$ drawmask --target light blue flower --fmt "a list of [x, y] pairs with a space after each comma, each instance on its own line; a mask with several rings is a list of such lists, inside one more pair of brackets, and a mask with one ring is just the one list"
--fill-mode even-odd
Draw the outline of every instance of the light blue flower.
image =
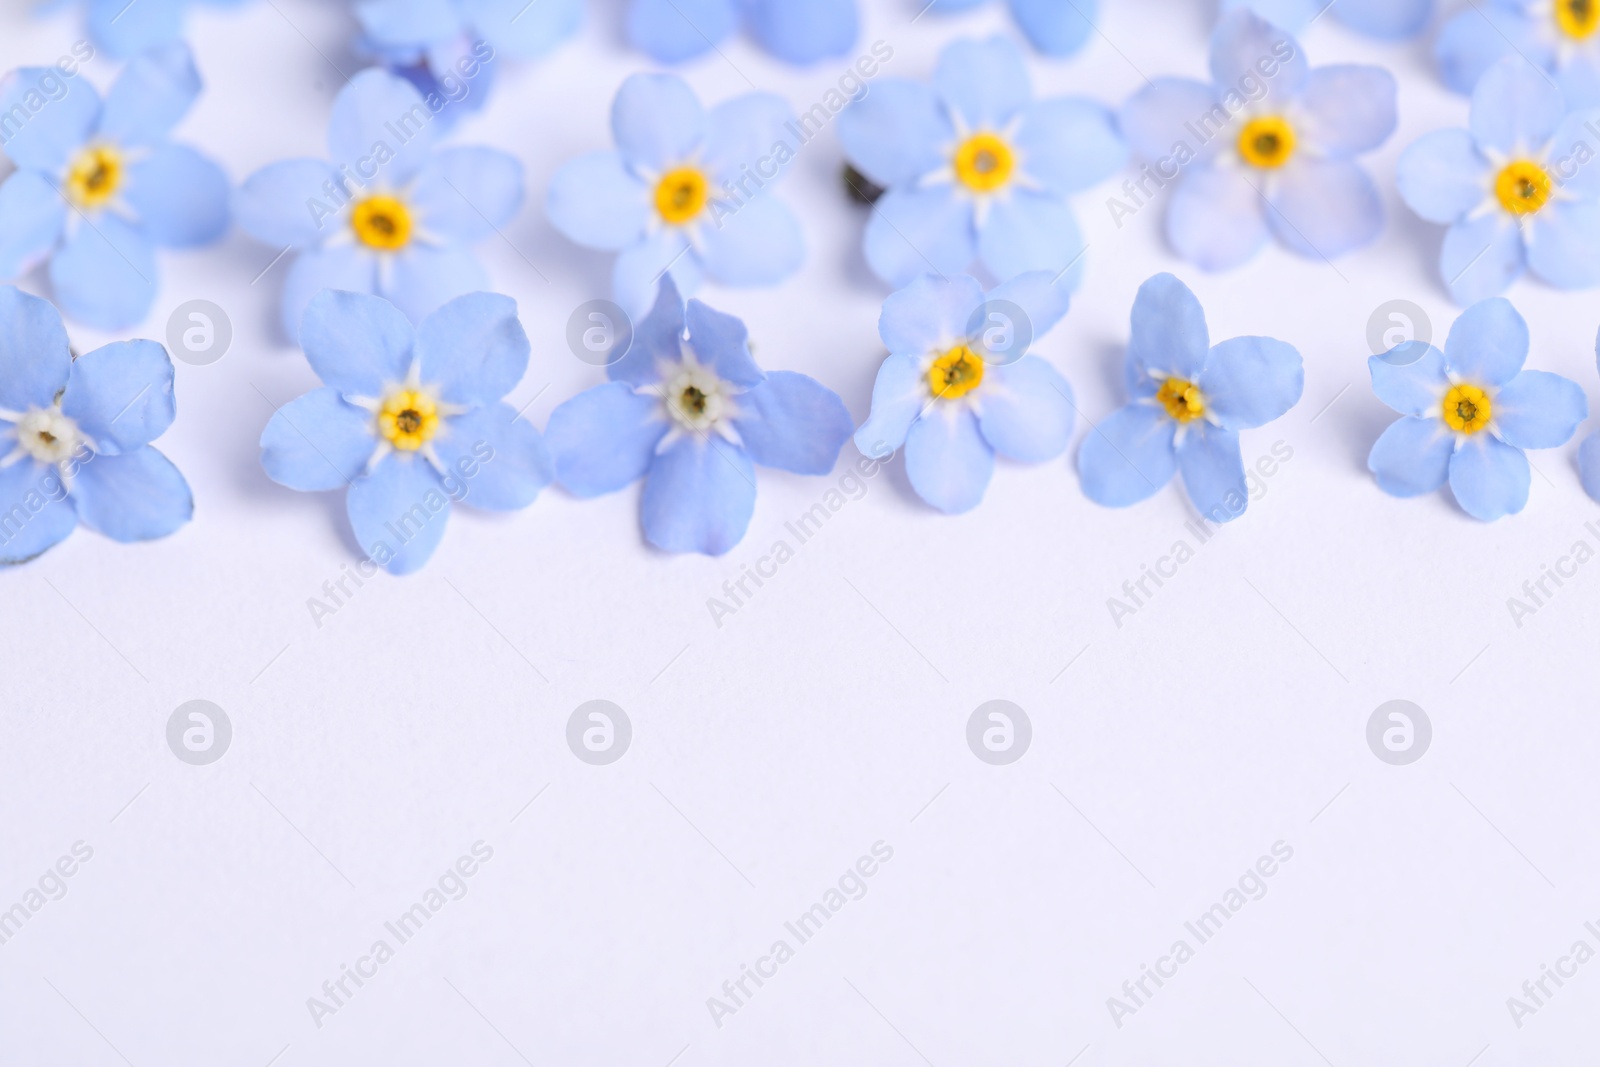
[[103, 101], [81, 75], [65, 76], [59, 67], [18, 69], [0, 83], [0, 141], [18, 169], [0, 184], [0, 279], [16, 279], [47, 258], [55, 300], [69, 317], [103, 330], [122, 330], [145, 319], [157, 290], [156, 246], [187, 248], [214, 242], [228, 224], [228, 181], [218, 165], [189, 147], [168, 142], [167, 135], [198, 97], [202, 85], [187, 47], [179, 43], [149, 52], [129, 62]]
[[[246, 0], [85, 0], [89, 33], [94, 42], [117, 58], [126, 58], [146, 50], [176, 43], [183, 37], [183, 20], [188, 8], [198, 2], [220, 8], [242, 7]], [[39, 6], [44, 10], [67, 6], [66, 0], [45, 0]]]
[[[1098, 0], [1007, 0], [1014, 19], [1036, 49], [1051, 56], [1063, 57], [1076, 52], [1090, 36], [1098, 7]], [[933, 0], [932, 11], [943, 13], [963, 12], [980, 6], [988, 0]], [[919, 8], [923, 0], [917, 0]]]
[[1568, 441], [1588, 414], [1587, 397], [1574, 381], [1553, 373], [1522, 369], [1530, 346], [1526, 322], [1504, 298], [1491, 298], [1468, 307], [1452, 325], [1443, 352], [1428, 343], [1408, 342], [1368, 360], [1375, 395], [1404, 417], [1391, 424], [1374, 444], [1367, 463], [1382, 490], [1399, 498], [1434, 492], [1448, 482], [1459, 506], [1472, 517], [1488, 522], [1522, 510], [1528, 498], [1531, 470], [1523, 449], [1557, 447]]
[[889, 352], [875, 379], [870, 416], [854, 435], [858, 450], [874, 459], [886, 458], [904, 445], [908, 479], [919, 496], [935, 508], [951, 514], [966, 512], [980, 503], [993, 472], [996, 454], [1021, 462], [1039, 463], [1061, 455], [1069, 442], [1075, 411], [1070, 385], [1048, 361], [1026, 352], [1031, 341], [1052, 328], [1068, 312], [1068, 294], [1046, 271], [1023, 274], [986, 295], [975, 278], [923, 276], [885, 300], [878, 330]]
[[1397, 40], [1414, 36], [1426, 27], [1433, 13], [1434, 0], [1222, 0], [1223, 14], [1241, 8], [1250, 10], [1262, 18], [1293, 33], [1302, 32], [1325, 13], [1364, 35], [1380, 39]]
[[[1587, 437], [1579, 447], [1579, 467], [1581, 482], [1588, 495], [1597, 502], [1600, 502], [1600, 431], [1596, 431]], [[1597, 365], [1600, 365], [1600, 337], [1597, 337], [1596, 345]]]
[[269, 245], [297, 252], [282, 291], [282, 322], [287, 336], [294, 338], [311, 299], [324, 288], [381, 295], [417, 323], [457, 295], [488, 289], [486, 274], [468, 246], [500, 231], [519, 210], [524, 196], [521, 164], [507, 153], [484, 147], [455, 147], [433, 151], [438, 132], [435, 108], [408, 82], [378, 68], [358, 73], [336, 97], [327, 134], [331, 162], [297, 158], [269, 165], [245, 180], [235, 198], [235, 214], [243, 230]]
[[627, 36], [634, 46], [662, 63], [680, 62], [711, 51], [742, 24], [762, 47], [777, 58], [796, 64], [809, 64], [825, 58], [847, 55], [860, 32], [856, 0], [631, 0], [627, 16]]
[[1452, 297], [1463, 306], [1503, 292], [1526, 268], [1550, 284], [1566, 290], [1600, 285], [1600, 147], [1600, 111], [1568, 112], [1561, 91], [1519, 57], [1496, 63], [1480, 80], [1472, 95], [1469, 129], [1442, 129], [1422, 136], [1405, 150], [1396, 169], [1399, 192], [1409, 207], [1427, 221], [1449, 225], [1440, 254], [1440, 272]]
[[865, 256], [874, 273], [894, 287], [903, 287], [924, 273], [962, 274], [977, 260], [997, 280], [1036, 270], [1065, 271], [1064, 285], [1073, 290], [1081, 277], [1086, 244], [1067, 198], [1099, 182], [1123, 166], [1128, 152], [1109, 110], [1092, 101], [1069, 96], [1036, 101], [1021, 56], [1013, 45], [999, 37], [982, 42], [962, 39], [943, 49], [931, 87], [898, 78], [881, 81], [839, 116], [839, 134], [849, 161], [860, 173], [889, 192], [876, 202], [865, 236]]
[[306, 357], [325, 385], [280, 407], [261, 434], [262, 465], [271, 479], [297, 491], [327, 491], [347, 487], [347, 512], [358, 543], [372, 561], [396, 575], [411, 573], [427, 562], [443, 536], [453, 501], [497, 512], [527, 508], [553, 476], [549, 454], [539, 432], [501, 399], [523, 378], [531, 348], [510, 297], [478, 292], [455, 298], [414, 327], [398, 309], [380, 297], [326, 289], [311, 300], [300, 335]]
[[165, 349], [155, 341], [139, 340], [113, 343], [73, 359], [60, 315], [49, 303], [10, 286], [0, 286], [0, 565], [13, 565], [35, 558], [65, 538], [80, 521], [116, 541], [127, 543], [165, 537], [190, 520], [194, 506], [189, 486], [174, 464], [148, 443], [165, 432], [175, 418], [174, 371]]
[[1600, 9], [1590, 0], [1476, 0], [1446, 22], [1434, 46], [1441, 76], [1450, 88], [1462, 94], [1472, 93], [1480, 77], [1498, 61], [1516, 55], [1539, 66], [1555, 79], [1572, 108], [1600, 107]]
[[851, 416], [837, 395], [806, 375], [784, 371], [764, 372], [753, 360], [744, 323], [692, 299], [686, 306], [670, 278], [666, 278], [653, 312], [639, 324], [628, 353], [607, 369], [611, 382], [585, 391], [555, 408], [545, 430], [559, 482], [577, 497], [591, 497], [613, 492], [644, 478], [641, 513], [644, 536], [665, 551], [722, 555], [740, 542], [752, 517], [756, 495], [755, 464], [812, 476], [830, 472], [852, 428]]
[[1211, 346], [1203, 311], [1194, 294], [1173, 275], [1162, 273], [1142, 284], [1133, 307], [1124, 379], [1134, 401], [1105, 418], [1083, 442], [1077, 461], [1085, 495], [1105, 506], [1127, 506], [1147, 498], [1181, 472], [1190, 499], [1201, 514], [1218, 524], [1236, 518], [1246, 511], [1249, 497], [1238, 432], [1264, 425], [1290, 410], [1302, 396], [1304, 377], [1302, 359], [1294, 347], [1269, 337], [1238, 337]]
[[673, 75], [636, 74], [624, 81], [612, 105], [612, 131], [618, 149], [588, 154], [566, 164], [553, 178], [547, 198], [547, 213], [555, 228], [584, 247], [618, 252], [613, 268], [613, 297], [632, 315], [644, 315], [655, 304], [657, 280], [669, 272], [679, 292], [692, 295], [705, 278], [730, 286], [771, 286], [795, 273], [804, 259], [804, 244], [796, 216], [767, 188], [781, 177], [799, 145], [790, 128], [793, 113], [782, 97], [756, 92], [728, 100], [707, 113], [685, 81]]
[[1211, 38], [1211, 84], [1177, 78], [1160, 78], [1127, 100], [1119, 116], [1134, 153], [1147, 161], [1138, 179], [1123, 186], [1127, 199], [1110, 202], [1119, 225], [1166, 184], [1174, 183], [1164, 216], [1167, 241], [1178, 255], [1207, 271], [1228, 270], [1251, 259], [1272, 235], [1293, 253], [1330, 259], [1371, 243], [1380, 234], [1385, 218], [1377, 187], [1355, 158], [1382, 145], [1396, 128], [1396, 80], [1380, 67], [1336, 64], [1311, 70], [1301, 46], [1285, 32], [1246, 11], [1236, 11], [1219, 22]]

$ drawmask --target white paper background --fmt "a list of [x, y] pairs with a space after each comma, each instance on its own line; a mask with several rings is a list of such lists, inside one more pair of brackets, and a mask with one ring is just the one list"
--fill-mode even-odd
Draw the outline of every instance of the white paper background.
[[[255, 441], [272, 408], [317, 384], [274, 326], [282, 263], [252, 286], [275, 252], [237, 233], [213, 250], [161, 256], [162, 293], [139, 335], [162, 338], [169, 311], [195, 297], [226, 307], [237, 335], [220, 364], [178, 367], [179, 420], [160, 442], [195, 488], [196, 521], [166, 541], [124, 548], [83, 530], [39, 561], [0, 577], [0, 909], [12, 905], [80, 839], [94, 856], [0, 951], [0, 1063], [21, 1065], [622, 1064], [1332, 1064], [1547, 1065], [1591, 1058], [1600, 1010], [1600, 962], [1587, 965], [1518, 1029], [1505, 1001], [1600, 921], [1594, 667], [1600, 563], [1589, 563], [1519, 629], [1505, 603], [1600, 520], [1576, 482], [1574, 445], [1540, 453], [1527, 511], [1489, 526], [1464, 518], [1446, 495], [1399, 502], [1374, 488], [1364, 455], [1392, 415], [1372, 397], [1365, 368], [1367, 317], [1391, 298], [1417, 301], [1441, 336], [1455, 314], [1435, 274], [1441, 232], [1412, 218], [1393, 194], [1394, 158], [1416, 135], [1467, 116], [1432, 76], [1428, 41], [1380, 46], [1323, 19], [1305, 38], [1313, 63], [1377, 61], [1400, 77], [1401, 131], [1369, 161], [1391, 213], [1380, 242], [1331, 266], [1270, 248], [1239, 272], [1207, 277], [1165, 251], [1156, 206], [1117, 230], [1104, 206], [1113, 183], [1077, 201], [1091, 243], [1087, 281], [1066, 321], [1040, 343], [1096, 421], [1117, 406], [1129, 306], [1145, 276], [1173, 269], [1202, 297], [1214, 339], [1258, 332], [1298, 345], [1308, 369], [1302, 404], [1244, 441], [1247, 461], [1283, 442], [1294, 451], [1259, 499], [1118, 629], [1105, 602], [1173, 546], [1193, 514], [1176, 484], [1131, 510], [1102, 510], [1081, 496], [1070, 456], [1032, 468], [1002, 464], [979, 510], [947, 519], [914, 499], [897, 464], [878, 477], [719, 629], [705, 606], [844, 473], [823, 480], [765, 471], [746, 541], [722, 560], [657, 555], [641, 542], [637, 489], [582, 503], [556, 489], [511, 518], [460, 511], [426, 571], [372, 582], [319, 629], [306, 602], [357, 558], [339, 494], [294, 494], [262, 475]], [[546, 62], [507, 71], [488, 110], [455, 136], [512, 150], [527, 166], [528, 208], [481, 252], [498, 289], [517, 297], [535, 356], [512, 400], [542, 427], [554, 405], [603, 378], [566, 349], [567, 316], [606, 288], [610, 258], [572, 248], [542, 217], [544, 189], [563, 160], [608, 145], [609, 99], [643, 57], [620, 49], [617, 4], [597, 3], [581, 36]], [[319, 154], [350, 26], [339, 4], [269, 0], [227, 16], [201, 8], [190, 28], [208, 91], [179, 131], [239, 178], [278, 158]], [[801, 214], [810, 247], [804, 271], [781, 289], [702, 294], [748, 321], [764, 365], [814, 374], [864, 419], [881, 350], [874, 326], [883, 295], [858, 254], [864, 212], [841, 199], [833, 132], [808, 147], [781, 193]], [[1119, 102], [1149, 75], [1202, 75], [1210, 11], [1202, 0], [1108, 0], [1100, 38], [1071, 62], [1028, 59], [1038, 88]], [[1106, 1001], [1153, 961], [1280, 839], [1294, 858], [1135, 1015], [1114, 1026]], [[494, 858], [335, 1015], [316, 1027], [306, 1005], [480, 839]], [[720, 1029], [706, 1005], [879, 840], [894, 858]], [[1596, 298], [1521, 282], [1510, 294], [1532, 325], [1533, 364], [1595, 387]], [[964, 33], [1015, 32], [1000, 8], [943, 20], [895, 0], [868, 0], [865, 36], [895, 47], [885, 73], [926, 79], [940, 45]], [[809, 108], [844, 64], [796, 72], [737, 40], [684, 72], [707, 102], [760, 87]], [[580, 763], [564, 742], [571, 711], [596, 697], [618, 702], [633, 720], [633, 747], [607, 768]], [[1420, 763], [1392, 768], [1367, 750], [1367, 717], [1395, 697], [1426, 708], [1435, 738]], [[994, 697], [1026, 708], [1035, 737], [1020, 763], [992, 768], [966, 747], [967, 717]], [[219, 763], [191, 768], [166, 748], [167, 717], [195, 697], [225, 708], [235, 737]], [[31, 22], [11, 0], [0, 33], [0, 67], [54, 61], [81, 32], [71, 17]], [[87, 73], [102, 88], [116, 71], [103, 57]], [[111, 339], [74, 326], [80, 350]]]

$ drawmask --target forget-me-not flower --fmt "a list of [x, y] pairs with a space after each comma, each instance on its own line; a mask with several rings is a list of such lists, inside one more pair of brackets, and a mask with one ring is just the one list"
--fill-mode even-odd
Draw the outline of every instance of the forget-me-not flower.
[[636, 47], [661, 63], [676, 63], [710, 51], [742, 25], [768, 53], [792, 64], [806, 64], [847, 54], [860, 32], [857, 0], [630, 0], [626, 23], [628, 39]]
[[1073, 290], [1081, 275], [1086, 245], [1067, 197], [1099, 182], [1121, 167], [1128, 153], [1109, 110], [1088, 99], [1065, 97], [1036, 101], [1020, 54], [1010, 42], [995, 37], [987, 41], [959, 40], [942, 51], [931, 87], [899, 78], [881, 81], [839, 116], [839, 134], [850, 163], [870, 181], [889, 190], [875, 205], [865, 234], [864, 255], [873, 272], [891, 285], [902, 288], [923, 273], [962, 274], [978, 259], [996, 280], [1036, 270], [1065, 271], [1064, 285]]
[[1222, 14], [1241, 8], [1250, 10], [1269, 22], [1295, 33], [1302, 32], [1325, 13], [1364, 35], [1389, 40], [1408, 38], [1422, 31], [1432, 16], [1434, 0], [1222, 0]]
[[[1098, 0], [1007, 0], [1015, 21], [1037, 50], [1051, 56], [1067, 56], [1077, 51], [1089, 37], [1098, 7]], [[931, 10], [942, 13], [963, 12], [977, 7], [988, 0], [932, 0]], [[923, 7], [923, 0], [917, 0], [917, 8]]]
[[804, 246], [797, 218], [770, 190], [795, 154], [789, 105], [769, 92], [745, 94], [706, 111], [685, 81], [673, 75], [636, 74], [625, 80], [613, 102], [611, 119], [616, 150], [592, 153], [569, 162], [553, 177], [546, 208], [554, 227], [584, 247], [618, 252], [613, 268], [613, 296], [632, 315], [644, 315], [656, 302], [656, 281], [669, 271], [679, 292], [692, 295], [705, 277], [731, 287], [772, 285], [795, 273], [804, 258]]
[[1464, 306], [1500, 293], [1526, 269], [1558, 288], [1575, 289], [1600, 284], [1600, 125], [1600, 110], [1568, 113], [1562, 92], [1523, 60], [1512, 56], [1488, 70], [1473, 91], [1468, 129], [1443, 129], [1422, 136], [1405, 150], [1396, 169], [1399, 192], [1409, 207], [1427, 221], [1449, 225], [1440, 254], [1440, 272], [1452, 297]]
[[1120, 112], [1122, 127], [1136, 153], [1147, 161], [1140, 178], [1123, 186], [1132, 202], [1110, 201], [1119, 224], [1164, 185], [1175, 182], [1165, 213], [1166, 237], [1176, 253], [1207, 271], [1227, 270], [1246, 262], [1274, 235], [1288, 249], [1305, 256], [1332, 258], [1372, 242], [1382, 230], [1384, 213], [1376, 185], [1355, 159], [1386, 142], [1396, 126], [1396, 81], [1381, 67], [1336, 64], [1311, 70], [1301, 46], [1286, 32], [1243, 10], [1223, 18], [1212, 34], [1210, 57], [1211, 84], [1180, 78], [1160, 78], [1128, 99]]
[[1435, 491], [1448, 482], [1460, 507], [1475, 519], [1491, 521], [1523, 510], [1529, 493], [1530, 467], [1523, 449], [1557, 447], [1568, 441], [1588, 413], [1587, 397], [1575, 382], [1554, 373], [1522, 369], [1530, 348], [1526, 322], [1505, 298], [1491, 298], [1468, 307], [1451, 326], [1443, 352], [1428, 343], [1408, 342], [1368, 361], [1377, 398], [1404, 416], [1390, 425], [1374, 444], [1367, 463], [1381, 489], [1396, 497], [1411, 497]]
[[1202, 515], [1219, 524], [1237, 518], [1248, 508], [1249, 492], [1241, 454], [1239, 432], [1266, 424], [1292, 408], [1302, 396], [1304, 377], [1301, 355], [1288, 343], [1265, 337], [1237, 337], [1211, 346], [1203, 311], [1195, 295], [1173, 275], [1162, 273], [1147, 280], [1139, 290], [1132, 311], [1124, 380], [1134, 400], [1105, 418], [1085, 440], [1079, 451], [1078, 467], [1084, 491], [1094, 502], [1121, 507], [1146, 499], [1181, 472], [1190, 499]]
[[523, 175], [520, 163], [507, 153], [481, 146], [434, 149], [438, 131], [435, 109], [410, 82], [375, 67], [359, 73], [337, 94], [327, 134], [331, 161], [296, 159], [268, 165], [244, 181], [235, 198], [235, 213], [242, 228], [262, 242], [297, 252], [282, 291], [282, 322], [288, 337], [294, 338], [311, 299], [325, 287], [380, 295], [417, 323], [453, 297], [487, 288], [486, 274], [468, 246], [496, 232], [511, 220], [523, 201]]
[[1467, 6], [1445, 23], [1435, 46], [1441, 77], [1450, 88], [1464, 94], [1472, 93], [1480, 77], [1498, 61], [1516, 55], [1543, 68], [1557, 83], [1573, 108], [1600, 107], [1600, 4], [1593, 0], [1479, 0]]
[[115, 342], [73, 359], [60, 314], [47, 302], [10, 286], [0, 286], [0, 565], [14, 565], [38, 556], [68, 536], [80, 521], [114, 540], [127, 543], [165, 537], [190, 520], [194, 508], [190, 488], [177, 468], [149, 443], [166, 431], [175, 418], [174, 371], [164, 347], [151, 340]]
[[540, 433], [501, 399], [523, 378], [531, 349], [511, 297], [475, 292], [452, 300], [414, 327], [391, 303], [370, 294], [325, 290], [311, 300], [300, 335], [304, 354], [325, 385], [280, 407], [261, 434], [262, 464], [271, 479], [298, 491], [327, 491], [347, 487], [347, 514], [359, 545], [372, 561], [396, 575], [413, 572], [427, 562], [442, 538], [453, 501], [498, 512], [528, 507], [552, 477], [550, 457]]
[[190, 147], [169, 142], [168, 133], [198, 97], [202, 85], [187, 47], [179, 42], [144, 54], [129, 62], [103, 100], [80, 74], [66, 75], [60, 66], [17, 70], [0, 83], [0, 140], [18, 169], [0, 184], [0, 279], [18, 278], [46, 258], [55, 301], [68, 316], [105, 331], [127, 328], [144, 319], [154, 301], [157, 285], [156, 246], [189, 248], [213, 242], [227, 229], [228, 180], [216, 164]]
[[745, 324], [694, 299], [685, 304], [670, 278], [664, 279], [654, 311], [638, 325], [629, 351], [607, 369], [611, 382], [588, 390], [556, 407], [545, 430], [559, 482], [580, 498], [610, 493], [644, 478], [641, 511], [643, 531], [650, 543], [666, 551], [722, 555], [740, 542], [752, 517], [756, 495], [755, 464], [812, 476], [830, 472], [853, 425], [840, 397], [808, 376], [788, 371], [763, 372], [751, 356]]
[[[94, 42], [116, 57], [125, 58], [146, 50], [176, 43], [182, 39], [184, 18], [188, 8], [198, 2], [221, 8], [241, 7], [248, 0], [90, 0], [86, 0], [88, 29]], [[72, 0], [43, 0], [39, 7], [46, 10], [66, 6]]]
[[854, 435], [858, 450], [877, 460], [904, 446], [907, 476], [914, 490], [930, 505], [949, 514], [968, 511], [980, 502], [993, 473], [996, 453], [1020, 462], [1039, 463], [1061, 455], [1069, 441], [1075, 410], [1070, 386], [1050, 362], [1026, 352], [1031, 340], [1049, 330], [1067, 313], [1068, 294], [1047, 272], [1031, 272], [999, 286], [986, 296], [975, 278], [923, 276], [885, 301], [878, 329], [889, 352], [875, 379], [870, 416]]

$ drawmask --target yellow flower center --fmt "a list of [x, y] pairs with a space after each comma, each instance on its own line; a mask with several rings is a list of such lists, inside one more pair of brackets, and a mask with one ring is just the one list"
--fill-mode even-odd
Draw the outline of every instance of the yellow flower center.
[[1560, 30], [1567, 36], [1576, 40], [1583, 40], [1593, 35], [1600, 26], [1600, 0], [1556, 0], [1555, 7], [1556, 22]]
[[1248, 121], [1240, 132], [1237, 147], [1241, 157], [1249, 164], [1258, 168], [1273, 169], [1281, 167], [1291, 158], [1296, 146], [1296, 137], [1293, 127], [1280, 116], [1265, 116]]
[[710, 182], [698, 168], [685, 166], [667, 172], [657, 184], [654, 196], [656, 209], [664, 221], [672, 225], [682, 225], [695, 219], [707, 206], [710, 196]]
[[1000, 137], [992, 133], [976, 133], [964, 141], [957, 149], [954, 160], [954, 170], [959, 181], [972, 192], [991, 193], [1006, 185], [1011, 180], [1016, 168], [1016, 156], [1010, 146]]
[[1495, 181], [1495, 193], [1501, 205], [1512, 214], [1522, 216], [1534, 213], [1547, 203], [1553, 193], [1553, 183], [1548, 173], [1538, 164], [1528, 160], [1518, 160], [1510, 163], [1501, 170]]
[[402, 388], [389, 394], [384, 400], [377, 416], [378, 433], [397, 451], [417, 452], [436, 435], [439, 423], [438, 405], [433, 398], [420, 390], [412, 388]]
[[119, 151], [108, 145], [97, 145], [82, 150], [73, 160], [69, 167], [66, 179], [66, 186], [69, 199], [80, 208], [92, 209], [102, 207], [113, 198], [122, 184], [124, 173], [123, 159]]
[[984, 363], [967, 345], [963, 344], [950, 350], [935, 360], [928, 371], [928, 381], [934, 397], [954, 400], [966, 395], [981, 386], [984, 375]]
[[1441, 412], [1444, 421], [1456, 432], [1470, 435], [1479, 432], [1488, 425], [1492, 412], [1492, 402], [1484, 390], [1476, 386], [1460, 383], [1449, 390], [1442, 401]]
[[1206, 410], [1204, 396], [1197, 386], [1190, 382], [1176, 377], [1169, 377], [1163, 381], [1156, 395], [1158, 401], [1163, 405], [1170, 417], [1180, 423], [1186, 423], [1203, 416]]
[[359, 202], [352, 210], [351, 225], [358, 239], [369, 248], [381, 251], [399, 251], [410, 242], [414, 226], [411, 213], [404, 203], [392, 196], [376, 195]]

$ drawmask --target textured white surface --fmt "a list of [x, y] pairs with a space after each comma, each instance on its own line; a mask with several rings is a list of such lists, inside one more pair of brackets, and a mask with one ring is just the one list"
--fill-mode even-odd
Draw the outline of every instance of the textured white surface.
[[[1173, 269], [1201, 295], [1215, 339], [1256, 332], [1290, 340], [1306, 357], [1306, 396], [1283, 420], [1244, 436], [1247, 462], [1281, 441], [1294, 451], [1244, 518], [1216, 536], [1119, 629], [1105, 602], [1186, 534], [1191, 511], [1176, 485], [1132, 510], [1102, 510], [1081, 496], [1070, 457], [1035, 467], [1003, 465], [978, 511], [947, 519], [920, 505], [891, 466], [718, 629], [705, 606], [843, 474], [816, 480], [764, 472], [750, 534], [726, 559], [670, 558], [646, 550], [637, 529], [637, 489], [585, 503], [553, 490], [512, 518], [459, 511], [430, 567], [410, 580], [373, 580], [319, 629], [306, 602], [356, 558], [339, 494], [297, 495], [265, 479], [255, 443], [272, 407], [316, 384], [301, 355], [274, 333], [281, 264], [251, 285], [275, 252], [238, 234], [204, 253], [163, 255], [159, 305], [138, 335], [162, 338], [172, 308], [205, 297], [232, 315], [234, 349], [217, 365], [178, 368], [179, 420], [160, 443], [195, 487], [196, 521], [168, 541], [123, 548], [82, 530], [38, 562], [0, 576], [0, 909], [81, 839], [94, 856], [0, 951], [0, 1062], [7, 1065], [620, 1064], [1330, 1064], [1549, 1065], [1590, 1057], [1600, 1016], [1600, 962], [1586, 965], [1518, 1029], [1505, 1001], [1600, 923], [1595, 662], [1600, 563], [1589, 563], [1519, 629], [1505, 602], [1581, 539], [1600, 547], [1569, 447], [1540, 453], [1527, 511], [1488, 527], [1463, 517], [1446, 495], [1398, 502], [1375, 489], [1363, 462], [1390, 414], [1371, 395], [1364, 364], [1368, 315], [1395, 297], [1422, 304], [1440, 337], [1454, 315], [1433, 267], [1442, 233], [1413, 219], [1393, 195], [1393, 160], [1413, 137], [1467, 115], [1431, 76], [1426, 41], [1381, 47], [1323, 19], [1304, 39], [1313, 63], [1377, 61], [1401, 79], [1401, 132], [1369, 161], [1391, 213], [1380, 243], [1331, 266], [1272, 249], [1229, 276], [1202, 276], [1161, 246], [1158, 206], [1115, 228], [1100, 190], [1077, 205], [1092, 242], [1087, 281], [1065, 322], [1040, 343], [1096, 421], [1120, 403], [1120, 363], [1134, 289], [1152, 272]], [[645, 60], [618, 47], [617, 4], [598, 2], [583, 35], [546, 62], [506, 73], [488, 110], [455, 136], [512, 150], [526, 164], [530, 206], [482, 254], [499, 289], [518, 298], [535, 357], [513, 399], [541, 427], [553, 406], [601, 377], [566, 349], [567, 316], [606, 287], [609, 258], [572, 249], [541, 217], [542, 194], [561, 161], [610, 143], [605, 116], [616, 85]], [[276, 158], [319, 153], [349, 26], [339, 4], [273, 0], [190, 23], [208, 91], [179, 134], [219, 158], [235, 181]], [[863, 214], [840, 197], [832, 131], [808, 147], [782, 193], [801, 213], [811, 250], [802, 274], [781, 289], [703, 294], [748, 321], [765, 366], [813, 373], [863, 418], [880, 352], [874, 324], [883, 295], [858, 255]], [[1072, 62], [1029, 61], [1039, 89], [1119, 101], [1147, 76], [1204, 72], [1204, 0], [1108, 0], [1102, 37]], [[494, 857], [320, 1029], [306, 1005], [448, 869], [481, 839]], [[1594, 397], [1597, 299], [1521, 282], [1510, 294], [1533, 328], [1533, 366], [1569, 374]], [[879, 841], [894, 853], [852, 901], [718, 1029], [706, 1006]], [[943, 20], [895, 0], [869, 0], [865, 38], [894, 45], [887, 73], [925, 79], [940, 45], [961, 33], [1015, 32], [999, 8]], [[708, 102], [760, 86], [808, 108], [839, 70], [789, 70], [739, 41], [685, 71]], [[1019, 763], [991, 768], [966, 748], [967, 717], [990, 698], [1015, 700], [1032, 717], [1033, 746]], [[1435, 738], [1420, 763], [1391, 768], [1366, 748], [1367, 717], [1394, 697], [1426, 708]], [[633, 748], [606, 768], [580, 763], [564, 742], [572, 709], [602, 697], [631, 715]], [[194, 697], [226, 708], [235, 737], [219, 763], [192, 768], [166, 748], [168, 715]], [[0, 31], [0, 68], [54, 60], [78, 35], [70, 18], [30, 22], [10, 4]], [[1184, 930], [1280, 840], [1294, 855], [1207, 945]], [[1181, 937], [1196, 954], [1119, 1029], [1106, 1002]], [[80, 349], [107, 339], [73, 328]]]

